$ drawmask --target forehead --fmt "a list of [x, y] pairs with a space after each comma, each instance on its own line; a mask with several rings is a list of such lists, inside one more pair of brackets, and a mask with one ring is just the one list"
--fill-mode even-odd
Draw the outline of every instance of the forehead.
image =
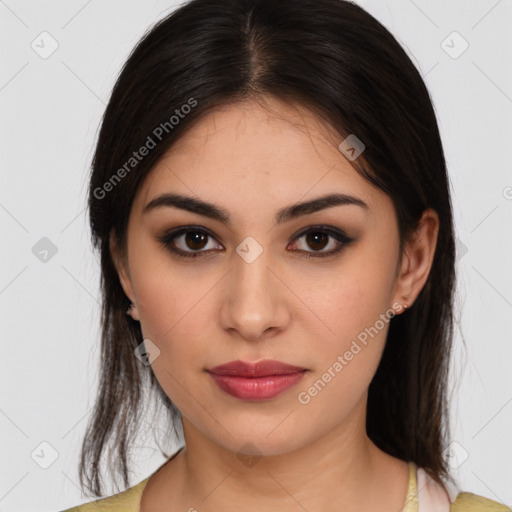
[[255, 101], [238, 102], [208, 113], [183, 135], [156, 164], [142, 184], [135, 201], [134, 209], [142, 210], [151, 199], [163, 192], [178, 192], [217, 202], [218, 197], [228, 210], [236, 211], [241, 206], [255, 210], [275, 204], [287, 204], [333, 192], [339, 192], [358, 196], [371, 206], [378, 207], [380, 201], [386, 201], [387, 196], [362, 177], [338, 149], [341, 137], [331, 126], [306, 108], [299, 105], [268, 99], [263, 105]]

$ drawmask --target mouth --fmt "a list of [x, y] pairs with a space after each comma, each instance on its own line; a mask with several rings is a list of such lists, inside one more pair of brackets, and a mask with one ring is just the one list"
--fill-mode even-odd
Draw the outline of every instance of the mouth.
[[271, 399], [283, 393], [297, 384], [308, 370], [304, 368], [273, 360], [263, 360], [255, 363], [237, 360], [220, 365], [207, 370], [215, 383], [221, 390], [236, 398], [247, 401], [259, 401]]

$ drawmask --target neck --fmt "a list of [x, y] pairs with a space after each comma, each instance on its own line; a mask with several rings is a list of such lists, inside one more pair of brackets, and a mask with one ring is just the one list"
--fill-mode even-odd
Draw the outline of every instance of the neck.
[[366, 435], [364, 412], [355, 415], [323, 436], [306, 445], [284, 454], [246, 456], [215, 443], [196, 429], [184, 418], [183, 425], [186, 447], [181, 454], [180, 477], [184, 510], [215, 510], [249, 512], [265, 510], [296, 511], [298, 506], [306, 510], [327, 510], [334, 508], [345, 512], [373, 510], [386, 510], [386, 501], [390, 510], [400, 510], [404, 503], [408, 484], [407, 464], [382, 452]]

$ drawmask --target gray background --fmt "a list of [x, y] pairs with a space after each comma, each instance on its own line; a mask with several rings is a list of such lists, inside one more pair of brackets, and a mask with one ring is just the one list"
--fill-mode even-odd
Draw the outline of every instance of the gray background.
[[[97, 381], [99, 321], [99, 268], [96, 255], [91, 253], [85, 206], [87, 175], [99, 122], [115, 78], [130, 50], [147, 28], [178, 4], [168, 1], [0, 1], [1, 67], [0, 71], [1, 145], [0, 225], [1, 233], [0, 297], [2, 354], [0, 361], [0, 511], [56, 511], [84, 501], [77, 484], [78, 449], [93, 402]], [[446, 455], [462, 488], [512, 505], [512, 384], [510, 379], [512, 312], [512, 186], [511, 147], [512, 81], [511, 0], [446, 1], [406, 0], [358, 1], [398, 38], [423, 74], [436, 108], [451, 179], [458, 240], [458, 331], [454, 353], [451, 409], [455, 441]], [[137, 483], [164, 462], [150, 439], [140, 439], [132, 482]]]

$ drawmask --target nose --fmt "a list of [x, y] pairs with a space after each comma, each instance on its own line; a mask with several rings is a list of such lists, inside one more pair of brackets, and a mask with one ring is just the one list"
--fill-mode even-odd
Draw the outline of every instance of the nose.
[[220, 314], [222, 327], [233, 334], [238, 333], [239, 337], [252, 341], [273, 336], [285, 329], [290, 321], [291, 316], [287, 301], [291, 294], [279, 278], [279, 272], [268, 256], [268, 252], [263, 251], [254, 261], [250, 262], [237, 254], [233, 255], [233, 267], [224, 280], [223, 295]]

